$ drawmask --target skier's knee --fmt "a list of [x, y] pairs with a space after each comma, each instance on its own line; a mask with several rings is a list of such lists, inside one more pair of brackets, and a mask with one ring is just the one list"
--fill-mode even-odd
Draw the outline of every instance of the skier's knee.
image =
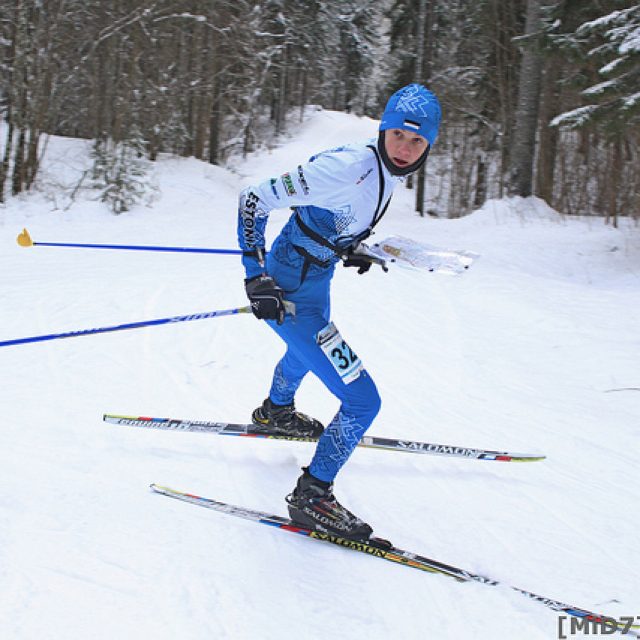
[[368, 374], [365, 371], [360, 377], [349, 386], [346, 395], [343, 399], [343, 408], [347, 413], [358, 416], [365, 422], [369, 424], [374, 420], [381, 407], [381, 399], [375, 384]]
[[373, 384], [373, 388], [368, 401], [368, 405], [370, 420], [373, 421], [379, 412], [381, 408], [381, 398], [377, 388]]

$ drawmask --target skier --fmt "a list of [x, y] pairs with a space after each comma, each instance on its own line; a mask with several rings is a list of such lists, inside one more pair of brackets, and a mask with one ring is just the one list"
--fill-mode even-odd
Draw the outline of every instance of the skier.
[[[380, 399], [376, 386], [358, 358], [330, 320], [330, 283], [338, 260], [346, 267], [355, 267], [361, 275], [369, 270], [373, 261], [362, 244], [387, 209], [394, 187], [406, 176], [422, 167], [438, 134], [441, 112], [437, 96], [420, 84], [411, 84], [392, 94], [383, 113], [377, 140], [343, 146], [320, 153], [288, 172], [242, 190], [239, 200], [238, 236], [246, 272], [245, 287], [254, 316], [265, 321], [287, 343], [286, 353], [276, 366], [269, 395], [252, 414], [253, 423], [267, 431], [299, 437], [320, 437], [313, 458], [286, 499], [291, 519], [305, 527], [329, 532], [350, 539], [367, 540], [372, 532], [371, 527], [341, 505], [333, 494], [333, 480], [379, 411]], [[303, 378], [311, 370], [341, 402], [340, 409], [326, 430], [319, 421], [296, 411], [293, 398]], [[292, 207], [291, 216], [265, 257], [265, 227], [271, 209]], [[295, 314], [288, 314], [285, 303], [295, 303]]]

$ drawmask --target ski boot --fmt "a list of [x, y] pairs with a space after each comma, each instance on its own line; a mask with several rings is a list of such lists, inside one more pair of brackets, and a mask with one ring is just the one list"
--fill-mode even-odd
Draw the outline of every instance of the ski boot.
[[286, 405], [274, 405], [268, 397], [259, 408], [254, 410], [252, 417], [253, 425], [264, 428], [265, 432], [296, 437], [304, 437], [317, 438], [324, 432], [324, 426], [318, 421], [306, 415], [296, 411], [293, 403]]
[[333, 484], [317, 479], [309, 473], [308, 467], [303, 467], [304, 473], [300, 477], [293, 492], [286, 497], [290, 517], [292, 521], [306, 528], [333, 534], [342, 538], [366, 542], [370, 539], [372, 528], [349, 511], [338, 502], [332, 492]]

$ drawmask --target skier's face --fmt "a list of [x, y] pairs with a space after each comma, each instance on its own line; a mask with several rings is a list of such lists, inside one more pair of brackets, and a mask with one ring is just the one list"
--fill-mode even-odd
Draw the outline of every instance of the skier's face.
[[418, 161], [429, 145], [428, 141], [423, 137], [413, 132], [402, 129], [387, 129], [384, 138], [385, 149], [388, 156], [397, 167], [403, 168], [411, 165]]

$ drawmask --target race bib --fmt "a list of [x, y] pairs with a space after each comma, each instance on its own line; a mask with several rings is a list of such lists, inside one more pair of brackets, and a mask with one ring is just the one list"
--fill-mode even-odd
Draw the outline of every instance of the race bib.
[[343, 339], [332, 321], [328, 325], [316, 334], [316, 342], [325, 354], [330, 362], [345, 384], [349, 384], [358, 378], [363, 369], [362, 362]]

